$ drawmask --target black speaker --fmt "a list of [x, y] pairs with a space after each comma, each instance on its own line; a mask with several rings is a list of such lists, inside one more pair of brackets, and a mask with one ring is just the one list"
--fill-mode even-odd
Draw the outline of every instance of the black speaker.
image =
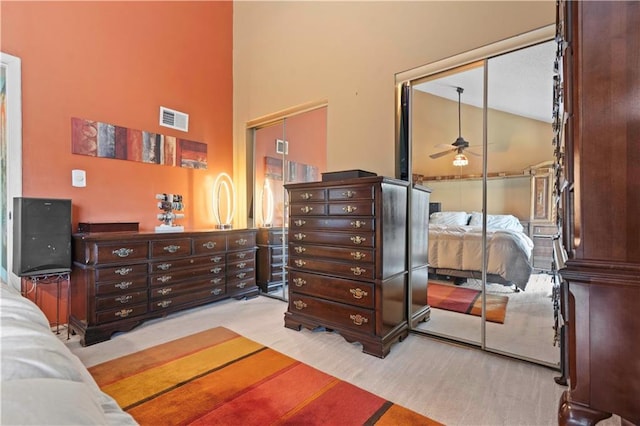
[[13, 272], [19, 276], [43, 275], [70, 271], [71, 267], [71, 200], [15, 197], [13, 208]]

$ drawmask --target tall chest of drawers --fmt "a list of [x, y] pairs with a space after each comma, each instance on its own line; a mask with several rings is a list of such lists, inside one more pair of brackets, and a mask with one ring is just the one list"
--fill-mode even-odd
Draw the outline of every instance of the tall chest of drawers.
[[254, 296], [258, 293], [255, 280], [256, 231], [248, 229], [219, 231], [168, 233], [90, 233], [73, 235], [74, 260], [71, 278], [71, 314], [69, 323], [72, 330], [82, 335], [81, 344], [88, 345], [107, 340], [115, 331], [128, 331], [145, 320], [207, 303], [232, 297], [238, 298]]
[[275, 227], [271, 228], [259, 228], [257, 234], [257, 256], [256, 279], [258, 287], [265, 293], [267, 293], [283, 286], [286, 279], [287, 239], [288, 233], [286, 228], [280, 227]]
[[361, 342], [364, 352], [383, 358], [389, 353], [392, 343], [403, 340], [408, 335], [407, 306], [407, 251], [406, 247], [408, 182], [383, 177], [368, 177], [326, 182], [301, 183], [285, 185], [290, 199], [288, 277], [289, 305], [285, 315], [285, 326], [296, 330], [321, 327], [339, 332], [348, 342]]

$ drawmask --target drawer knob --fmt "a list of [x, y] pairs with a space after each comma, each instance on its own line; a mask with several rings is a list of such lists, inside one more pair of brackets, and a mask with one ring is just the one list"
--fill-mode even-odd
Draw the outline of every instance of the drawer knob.
[[342, 210], [347, 213], [352, 213], [356, 211], [357, 210], [357, 206], [354, 206], [348, 205], [344, 207], [343, 208]]
[[307, 283], [306, 280], [305, 280], [301, 278], [297, 277], [293, 279], [293, 283], [298, 287], [301, 287]]
[[242, 269], [246, 267], [247, 263], [245, 262], [241, 262], [236, 265], [236, 266], [238, 269]]
[[215, 278], [211, 280], [211, 283], [215, 284], [219, 284], [222, 280], [221, 278]]
[[119, 289], [125, 289], [129, 288], [132, 284], [132, 282], [131, 281], [128, 281], [124, 282], [116, 283], [114, 286]]
[[123, 276], [128, 275], [129, 273], [133, 271], [133, 269], [132, 268], [128, 268], [125, 267], [115, 270], [115, 273], [120, 275]]
[[158, 293], [161, 295], [165, 295], [169, 294], [172, 290], [171, 286], [166, 288], [162, 288], [158, 290]]
[[215, 289], [210, 292], [215, 295], [218, 295], [222, 293], [222, 289], [218, 288]]
[[245, 258], [247, 254], [243, 252], [244, 253], [238, 253], [236, 257], [240, 259], [244, 259]]
[[245, 282], [241, 282], [236, 285], [237, 288], [243, 289], [245, 288], [247, 283]]
[[296, 309], [301, 310], [307, 307], [307, 304], [300, 300], [296, 300], [298, 301], [294, 301], [293, 303], [296, 308]]
[[307, 200], [311, 199], [314, 196], [312, 195], [314, 194], [305, 192], [306, 193], [302, 193], [300, 196], [302, 199]]
[[354, 324], [360, 326], [366, 323], [368, 323], [368, 319], [365, 317], [359, 314], [353, 314], [351, 315], [350, 316], [351, 321], [352, 320]]
[[126, 317], [133, 312], [133, 309], [123, 309], [121, 310], [116, 312], [113, 314], [117, 317], [123, 318]]
[[296, 259], [294, 262], [297, 267], [302, 267], [306, 265], [306, 263], [305, 261], [300, 259]]
[[216, 242], [209, 241], [207, 242], [202, 244], [202, 246], [208, 249], [212, 249], [216, 247]]
[[361, 260], [365, 258], [366, 256], [366, 254], [358, 251], [354, 252], [352, 252], [350, 253], [352, 257], [356, 260]]
[[366, 269], [365, 269], [358, 267], [357, 267], [350, 268], [354, 275], [358, 276], [362, 275], [362, 273], [366, 272]]
[[246, 243], [249, 241], [246, 239], [243, 238], [236, 240], [236, 243], [241, 246], [246, 245]]
[[220, 262], [222, 259], [222, 257], [220, 256], [216, 256], [212, 258], [211, 257], [211, 262], [216, 263]]
[[172, 301], [170, 300], [167, 300], [159, 302], [157, 304], [158, 307], [165, 308], [171, 305]]
[[157, 281], [164, 283], [171, 280], [172, 278], [172, 276], [162, 275], [164, 276], [157, 277]]
[[366, 221], [356, 220], [357, 221], [352, 221], [350, 224], [352, 227], [358, 229], [366, 225]]
[[113, 254], [118, 256], [122, 258], [127, 257], [132, 253], [133, 253], [134, 250], [129, 248], [119, 248], [121, 249], [113, 250], [112, 252]]
[[366, 241], [366, 238], [359, 236], [352, 236], [354, 237], [350, 237], [350, 239], [353, 243], [358, 245]]
[[295, 252], [299, 254], [304, 253], [306, 250], [306, 248], [301, 246], [295, 246], [294, 249]]
[[210, 270], [211, 272], [216, 274], [221, 272], [222, 270], [222, 268], [220, 267], [215, 267]]
[[349, 190], [347, 191], [342, 193], [343, 196], [347, 198], [353, 198], [356, 194], [356, 192], [354, 191]]
[[300, 227], [306, 224], [306, 221], [304, 220], [298, 219], [294, 221], [294, 224], [299, 227]]
[[300, 208], [301, 212], [307, 214], [313, 211], [313, 207], [307, 206], [305, 206]]
[[174, 253], [178, 251], [180, 248], [180, 246], [178, 245], [170, 245], [163, 247], [163, 251], [164, 250], [170, 253]]
[[364, 297], [368, 296], [368, 293], [365, 291], [359, 288], [354, 288], [356, 289], [350, 289], [350, 293], [352, 294], [355, 299], [361, 299]]
[[164, 263], [157, 265], [157, 268], [161, 270], [166, 271], [170, 269], [172, 265], [169, 263]]
[[119, 296], [115, 298], [115, 301], [122, 303], [120, 304], [125, 304], [130, 302], [133, 298], [133, 296], [129, 295], [125, 295], [127, 296]]
[[242, 279], [246, 277], [247, 275], [247, 273], [243, 272], [236, 274], [236, 277]]
[[306, 236], [306, 234], [300, 233], [296, 233], [295, 235], [294, 233], [294, 238], [299, 241], [304, 239]]

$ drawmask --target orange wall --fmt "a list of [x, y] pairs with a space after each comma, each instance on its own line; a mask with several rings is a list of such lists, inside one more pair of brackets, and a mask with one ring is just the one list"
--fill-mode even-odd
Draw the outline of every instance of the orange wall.
[[[141, 230], [150, 231], [158, 224], [155, 193], [181, 193], [185, 200], [185, 219], [178, 222], [189, 229], [212, 228], [212, 219], [208, 195], [214, 176], [220, 172], [233, 173], [232, 120], [232, 2], [154, 2], [22, 2], [2, 1], [0, 47], [3, 52], [22, 58], [23, 195], [29, 197], [72, 198], [74, 230], [77, 222], [139, 221]], [[90, 119], [129, 128], [175, 136], [208, 144], [208, 170], [198, 170], [71, 154], [71, 117]], [[160, 105], [189, 113], [189, 132], [185, 133], [157, 125]], [[82, 188], [71, 187], [71, 169], [84, 169], [87, 173], [87, 186]]]

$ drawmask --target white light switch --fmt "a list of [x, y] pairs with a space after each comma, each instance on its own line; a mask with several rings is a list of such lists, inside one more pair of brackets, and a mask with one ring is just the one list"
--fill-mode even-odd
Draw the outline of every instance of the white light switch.
[[72, 170], [72, 186], [77, 187], [86, 187], [86, 172], [83, 170], [79, 170], [76, 169]]

